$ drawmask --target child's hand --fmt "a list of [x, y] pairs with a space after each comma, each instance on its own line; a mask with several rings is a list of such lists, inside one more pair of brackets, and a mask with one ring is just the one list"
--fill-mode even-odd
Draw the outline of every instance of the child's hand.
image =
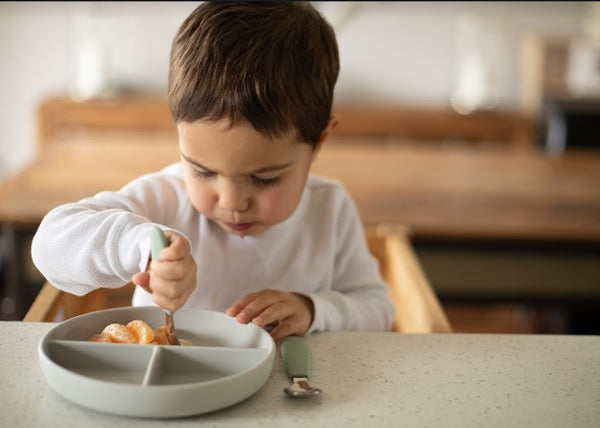
[[149, 271], [137, 273], [132, 278], [133, 283], [141, 286], [147, 291], [153, 294], [153, 301], [162, 308], [173, 311], [182, 307], [196, 287], [196, 264], [192, 256], [188, 240], [180, 235], [170, 231], [164, 231], [169, 246], [162, 249], [159, 256], [159, 260], [152, 260], [149, 264]]
[[298, 294], [269, 289], [265, 289], [258, 292], [249, 294], [236, 302], [227, 309], [226, 313], [241, 323], [251, 322], [262, 327], [270, 325], [276, 325], [271, 334], [274, 340], [279, 340], [291, 335], [304, 335], [312, 323], [314, 309], [312, 302], [309, 298]]

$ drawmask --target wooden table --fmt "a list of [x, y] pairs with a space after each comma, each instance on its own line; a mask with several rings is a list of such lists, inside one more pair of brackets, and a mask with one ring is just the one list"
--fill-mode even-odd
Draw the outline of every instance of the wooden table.
[[43, 336], [55, 323], [0, 322], [0, 426], [44, 427], [68, 425], [80, 427], [162, 427], [166, 425], [182, 427], [214, 426], [225, 427], [339, 427], [459, 427], [600, 427], [600, 338], [596, 336], [530, 335], [427, 334], [413, 335], [394, 333], [329, 332], [306, 337], [313, 359], [311, 383], [324, 390], [320, 396], [297, 400], [287, 397], [282, 390], [287, 384], [278, 351], [271, 374], [262, 388], [246, 400], [225, 409], [202, 415], [168, 420], [128, 418], [93, 411], [67, 401], [50, 388], [42, 374], [36, 347]]
[[[326, 143], [313, 168], [313, 172], [339, 179], [346, 185], [356, 202], [364, 223], [395, 222], [409, 226], [413, 239], [428, 238], [459, 241], [470, 240], [536, 242], [600, 245], [600, 152], [570, 153], [555, 159], [531, 152], [524, 153], [450, 149], [391, 141], [334, 139]], [[64, 140], [47, 144], [30, 166], [0, 185], [0, 216], [9, 256], [7, 264], [12, 273], [8, 293], [14, 293], [22, 279], [18, 272], [22, 248], [18, 248], [19, 232], [35, 230], [43, 216], [53, 207], [92, 195], [101, 190], [116, 190], [133, 178], [178, 160], [178, 146], [172, 134], [123, 132], [115, 134], [98, 132], [93, 134], [72, 135]]]
[[409, 226], [414, 238], [502, 240], [600, 243], [600, 152], [567, 153], [563, 157], [554, 159], [538, 153], [513, 153], [502, 151], [445, 150], [439, 147], [419, 147], [393, 142], [374, 144], [368, 140], [355, 140], [355, 142], [333, 141], [324, 147], [312, 171], [337, 178], [344, 182], [354, 197], [365, 222], [398, 221]]
[[[462, 150], [452, 150], [393, 143], [375, 143], [369, 140], [331, 140], [324, 147], [313, 167], [313, 172], [342, 180], [357, 202], [363, 221], [368, 224], [383, 222], [398, 222], [408, 225], [414, 237], [429, 236], [438, 238], [562, 241], [600, 243], [600, 151], [568, 153], [554, 160], [541, 154]], [[115, 190], [133, 178], [178, 160], [178, 148], [175, 139], [167, 141], [160, 136], [146, 137], [132, 133], [122, 134], [95, 135], [69, 139], [46, 147], [28, 168], [0, 186], [0, 222], [36, 225], [52, 207], [91, 195], [102, 190]]]

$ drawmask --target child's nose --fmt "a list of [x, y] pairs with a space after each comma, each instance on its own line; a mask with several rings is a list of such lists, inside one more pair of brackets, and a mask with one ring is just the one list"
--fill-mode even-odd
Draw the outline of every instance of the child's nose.
[[245, 211], [248, 207], [249, 203], [248, 198], [245, 194], [244, 190], [240, 186], [233, 183], [223, 183], [220, 187], [218, 197], [218, 205], [225, 210], [241, 212]]

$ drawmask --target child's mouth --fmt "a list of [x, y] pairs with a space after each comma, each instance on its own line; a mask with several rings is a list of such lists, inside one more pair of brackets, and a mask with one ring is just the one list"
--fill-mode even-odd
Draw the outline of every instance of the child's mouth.
[[234, 223], [224, 222], [224, 225], [229, 229], [236, 232], [242, 232], [250, 228], [254, 223], [240, 223], [238, 224]]

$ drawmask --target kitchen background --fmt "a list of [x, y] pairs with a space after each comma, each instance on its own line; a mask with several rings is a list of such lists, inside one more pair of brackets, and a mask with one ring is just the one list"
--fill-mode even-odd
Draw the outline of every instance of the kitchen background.
[[[600, 41], [600, 2], [313, 2], [335, 27], [340, 48], [341, 70], [335, 96], [337, 102], [345, 103], [450, 109], [463, 114], [480, 109], [514, 112], [530, 115], [540, 114], [541, 78], [532, 59], [531, 42], [537, 36], [547, 39], [570, 40], [571, 55], [563, 59], [564, 79], [571, 93], [596, 96], [600, 93], [599, 61]], [[76, 99], [127, 92], [165, 95], [169, 52], [172, 37], [183, 20], [199, 2], [0, 2], [0, 158], [0, 182], [26, 166], [36, 155], [37, 146], [36, 111], [41, 101], [51, 96], [67, 94]]]

